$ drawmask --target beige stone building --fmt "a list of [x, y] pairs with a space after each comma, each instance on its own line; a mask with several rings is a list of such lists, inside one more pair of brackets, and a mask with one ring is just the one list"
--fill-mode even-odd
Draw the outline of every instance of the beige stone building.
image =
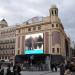
[[[69, 57], [70, 55], [69, 51], [70, 52], [69, 44], [70, 46], [70, 40], [67, 36], [64, 30], [63, 24], [62, 23], [58, 15], [58, 8], [54, 5], [50, 8], [49, 12], [49, 16], [45, 17], [34, 17], [27, 21], [17, 26], [8, 26], [7, 22], [4, 19], [0, 21], [0, 60], [9, 60], [9, 62], [12, 58], [13, 60], [15, 55], [26, 54], [26, 50], [37, 50], [39, 47], [39, 50], [43, 50], [43, 54], [61, 55], [65, 57]], [[41, 41], [38, 41], [39, 39], [41, 35]], [[28, 40], [31, 39], [30, 41]]]
[[0, 21], [0, 60], [2, 60], [9, 61], [13, 59], [15, 54], [15, 44], [16, 36], [15, 38], [16, 34], [16, 26], [8, 26], [8, 25], [5, 19], [4, 19]]
[[26, 22], [25, 22], [17, 27], [16, 30], [16, 44], [15, 51], [15, 55], [22, 54], [24, 54], [24, 52], [26, 49], [27, 48], [26, 45], [27, 44], [25, 40], [26, 40], [27, 35], [42, 33], [43, 33], [43, 53], [46, 54], [61, 55], [63, 55], [65, 58], [65, 56], [69, 56], [69, 48], [70, 40], [67, 36], [64, 30], [63, 24], [62, 23], [58, 15], [58, 9], [54, 4], [49, 10], [49, 16], [45, 17], [40, 17], [42, 18], [38, 17], [35, 17], [31, 19]]

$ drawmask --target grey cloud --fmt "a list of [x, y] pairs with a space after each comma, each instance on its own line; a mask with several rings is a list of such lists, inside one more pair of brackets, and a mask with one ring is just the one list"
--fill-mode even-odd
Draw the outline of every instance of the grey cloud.
[[[75, 24], [74, 26], [75, 22], [75, 9], [74, 11], [75, 4], [75, 0], [0, 0], [0, 9], [1, 13], [0, 14], [0, 18], [6, 18], [7, 22], [8, 20], [9, 25], [12, 25], [17, 23], [21, 23], [34, 16], [48, 16], [49, 14], [49, 8], [50, 8], [52, 4], [56, 4], [59, 9], [59, 16], [64, 26], [66, 32], [70, 34], [70, 36], [73, 36], [71, 38], [75, 40], [74, 38], [75, 38], [74, 34], [75, 30], [74, 27], [75, 29]], [[1, 12], [4, 11], [4, 13]]]
[[61, 19], [64, 26], [65, 30], [70, 36], [71, 39], [74, 40], [75, 40], [75, 35], [74, 37], [75, 33], [74, 35], [75, 29], [75, 10], [74, 9], [75, 5], [75, 1], [73, 0], [67, 1], [69, 0], [64, 0], [62, 1], [61, 2], [59, 6], [58, 4], [59, 8], [59, 15]]

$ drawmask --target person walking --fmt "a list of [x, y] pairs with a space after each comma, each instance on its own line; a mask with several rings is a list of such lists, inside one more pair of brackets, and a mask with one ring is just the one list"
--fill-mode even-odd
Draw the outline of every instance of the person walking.
[[54, 64], [55, 72], [57, 72], [57, 66], [58, 65]]
[[67, 74], [72, 75], [72, 71], [71, 73], [73, 65], [72, 66], [71, 61], [68, 60], [66, 65], [65, 66], [65, 71], [64, 75], [69, 75]]
[[4, 75], [4, 68], [1, 68], [0, 71], [0, 75]]
[[60, 75], [64, 75], [65, 71], [65, 68], [64, 63], [61, 63], [60, 66]]
[[53, 64], [55, 63], [51, 63], [51, 71], [54, 72], [55, 65]]
[[15, 65], [14, 65], [13, 69], [14, 75], [21, 75], [21, 72], [20, 74], [21, 70], [21, 66], [20, 68], [19, 64]]
[[10, 65], [8, 65], [7, 71], [6, 75], [11, 75]]

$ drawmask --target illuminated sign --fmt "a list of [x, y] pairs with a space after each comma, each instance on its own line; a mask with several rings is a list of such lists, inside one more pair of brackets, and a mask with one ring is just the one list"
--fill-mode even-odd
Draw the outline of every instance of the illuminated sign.
[[36, 54], [43, 53], [43, 48], [44, 44], [43, 46], [44, 42], [43, 37], [43, 33], [37, 33], [35, 34], [30, 34], [25, 36], [25, 45], [24, 54]]
[[43, 54], [43, 50], [24, 50], [24, 54]]

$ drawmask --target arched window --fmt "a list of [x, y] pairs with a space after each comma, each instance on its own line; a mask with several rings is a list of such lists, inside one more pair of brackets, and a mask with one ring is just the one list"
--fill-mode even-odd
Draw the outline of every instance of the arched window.
[[55, 11], [55, 16], [57, 13], [55, 9]]
[[52, 11], [52, 15], [54, 15], [53, 10]]

